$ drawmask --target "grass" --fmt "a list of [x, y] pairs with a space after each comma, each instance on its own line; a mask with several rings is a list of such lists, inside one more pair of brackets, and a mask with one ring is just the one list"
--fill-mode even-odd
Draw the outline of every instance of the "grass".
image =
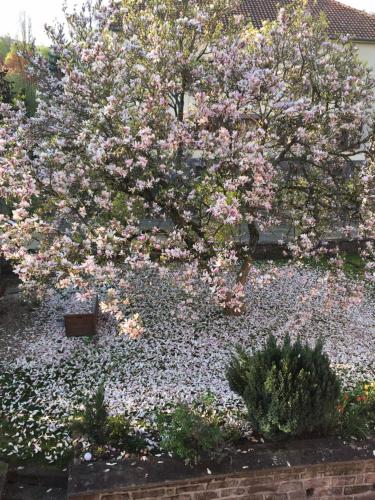
[[[347, 275], [347, 276], [355, 279], [359, 279], [363, 278], [365, 270], [365, 262], [359, 254], [353, 253], [342, 253], [341, 256], [344, 260], [343, 269]], [[307, 258], [302, 260], [302, 264], [318, 269], [325, 270], [334, 269], [333, 265], [331, 264], [328, 256], [322, 256], [315, 258]], [[288, 259], [278, 258], [271, 261], [281, 267], [289, 264], [290, 260]], [[265, 261], [259, 260], [256, 264], [260, 264]]]

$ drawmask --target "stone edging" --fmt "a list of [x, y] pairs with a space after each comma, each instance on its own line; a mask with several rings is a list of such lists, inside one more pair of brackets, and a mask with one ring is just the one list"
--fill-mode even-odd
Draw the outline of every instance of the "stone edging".
[[71, 468], [68, 489], [68, 499], [73, 500], [131, 500], [144, 499], [183, 500], [208, 500], [218, 498], [260, 500], [291, 500], [309, 498], [328, 498], [333, 496], [344, 499], [366, 498], [375, 500], [375, 467], [374, 442], [368, 442], [360, 445], [352, 443], [343, 443], [338, 440], [310, 440], [286, 444], [278, 447], [266, 444], [253, 447], [249, 453], [245, 451], [234, 455], [221, 463], [208, 462], [198, 467], [186, 467], [179, 461], [165, 457], [158, 460], [154, 457], [146, 461], [126, 462], [115, 464], [101, 463], [76, 465]]

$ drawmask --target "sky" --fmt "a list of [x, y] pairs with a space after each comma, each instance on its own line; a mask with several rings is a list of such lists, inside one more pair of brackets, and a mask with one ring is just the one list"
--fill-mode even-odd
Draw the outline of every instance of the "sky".
[[9, 35], [16, 38], [19, 32], [20, 16], [24, 13], [31, 19], [32, 32], [38, 45], [49, 45], [48, 38], [44, 30], [44, 24], [53, 24], [56, 19], [62, 22], [63, 18], [63, 14], [62, 7], [65, 2], [71, 11], [75, 5], [82, 5], [85, 0], [0, 0], [0, 36], [5, 35]]
[[[24, 11], [31, 20], [32, 31], [37, 43], [43, 45], [48, 45], [48, 38], [44, 32], [44, 23], [53, 24], [56, 19], [62, 20], [62, 6], [65, 1], [70, 9], [75, 5], [81, 5], [85, 0], [0, 0], [0, 35], [9, 35], [16, 38], [19, 30], [19, 22], [20, 16]], [[341, 0], [341, 2], [356, 8], [375, 12], [375, 0]]]

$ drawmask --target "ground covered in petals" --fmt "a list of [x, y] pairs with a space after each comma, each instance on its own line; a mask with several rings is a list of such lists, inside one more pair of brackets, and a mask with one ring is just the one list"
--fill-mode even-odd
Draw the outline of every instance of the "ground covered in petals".
[[115, 323], [102, 314], [98, 334], [94, 339], [65, 337], [63, 320], [64, 298], [55, 296], [34, 312], [31, 325], [25, 333], [20, 355], [12, 361], [3, 361], [0, 374], [0, 412], [5, 430], [0, 438], [0, 450], [3, 454], [22, 458], [41, 456], [51, 462], [58, 460], [72, 447], [67, 422], [101, 383], [105, 384], [106, 400], [112, 414], [127, 413], [136, 426], [145, 429], [146, 437], [156, 411], [179, 402], [196, 400], [208, 392], [212, 393], [218, 410], [234, 422], [243, 410], [241, 403], [231, 391], [225, 378], [225, 367], [237, 345], [254, 350], [262, 346], [271, 331], [281, 339], [288, 332], [294, 339], [298, 334], [305, 340], [312, 343], [322, 336], [326, 349], [345, 386], [375, 378], [375, 306], [370, 294], [358, 305], [347, 308], [339, 301], [325, 308], [327, 297], [323, 294], [308, 292], [319, 288], [322, 277], [321, 271], [310, 268], [297, 269], [286, 267], [283, 274], [274, 280], [255, 287], [250, 283], [247, 289], [246, 314], [230, 318], [214, 307], [205, 288], [198, 287], [193, 298], [189, 298], [173, 278], [175, 271], [161, 276], [154, 269], [129, 276], [131, 302], [128, 313], [140, 312], [145, 333], [134, 339], [118, 335]]

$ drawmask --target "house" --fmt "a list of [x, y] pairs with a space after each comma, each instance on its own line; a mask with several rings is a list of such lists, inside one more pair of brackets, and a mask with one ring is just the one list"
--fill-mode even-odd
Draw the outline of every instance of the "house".
[[[335, 0], [316, 0], [311, 2], [311, 6], [312, 12], [318, 16], [322, 12], [324, 12], [329, 22], [329, 32], [332, 37], [339, 35], [349, 35], [358, 48], [361, 59], [366, 62], [375, 71], [375, 16], [360, 10], [353, 8]], [[242, 0], [239, 9], [240, 13], [250, 20], [255, 28], [260, 28], [264, 20], [275, 20], [280, 6], [288, 4], [291, 0]]]

